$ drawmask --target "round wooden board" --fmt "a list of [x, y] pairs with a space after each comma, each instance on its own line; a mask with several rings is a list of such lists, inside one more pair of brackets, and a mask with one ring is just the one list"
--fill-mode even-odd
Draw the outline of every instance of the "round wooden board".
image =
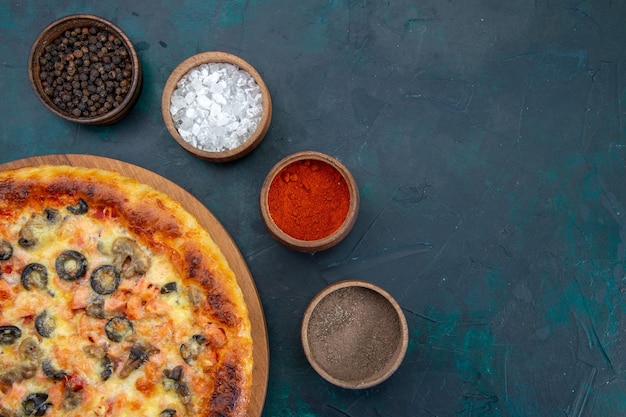
[[199, 222], [211, 235], [222, 251], [236, 275], [248, 307], [252, 326], [252, 336], [254, 343], [254, 352], [253, 389], [248, 417], [261, 417], [266, 394], [269, 366], [269, 354], [266, 324], [261, 304], [253, 278], [241, 253], [228, 233], [221, 224], [207, 208], [188, 192], [176, 184], [157, 174], [135, 165], [108, 158], [88, 155], [72, 154], [52, 155], [33, 157], [0, 164], [0, 170], [5, 170], [38, 165], [65, 165], [104, 169], [117, 172], [125, 176], [133, 178], [166, 194], [181, 203], [187, 211], [195, 216]]

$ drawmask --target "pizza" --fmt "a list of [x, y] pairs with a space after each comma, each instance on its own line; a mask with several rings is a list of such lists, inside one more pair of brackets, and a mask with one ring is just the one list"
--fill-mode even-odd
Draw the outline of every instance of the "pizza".
[[0, 172], [0, 417], [29, 416], [245, 416], [250, 399], [253, 369], [251, 327], [247, 307], [235, 275], [212, 237], [177, 201], [147, 185], [112, 171], [79, 167], [46, 165]]

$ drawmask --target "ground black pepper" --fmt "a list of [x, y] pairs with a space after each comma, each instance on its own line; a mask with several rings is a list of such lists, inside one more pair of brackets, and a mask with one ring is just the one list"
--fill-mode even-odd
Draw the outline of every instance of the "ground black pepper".
[[59, 110], [75, 117], [97, 117], [105, 114], [120, 105], [131, 89], [133, 72], [130, 54], [119, 37], [103, 29], [92, 27], [82, 27], [68, 30], [47, 45], [45, 47], [39, 60], [40, 68], [39, 76], [44, 92]]
[[351, 383], [365, 382], [376, 378], [390, 362], [401, 344], [402, 330], [398, 315], [390, 303], [381, 295], [372, 290], [362, 287], [345, 287], [332, 292], [322, 299], [312, 312], [307, 330], [310, 351], [321, 368], [331, 375], [340, 380]]

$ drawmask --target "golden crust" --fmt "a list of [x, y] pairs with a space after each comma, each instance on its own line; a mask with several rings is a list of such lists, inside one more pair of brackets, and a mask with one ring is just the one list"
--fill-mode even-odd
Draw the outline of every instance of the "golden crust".
[[39, 166], [0, 172], [0, 221], [13, 222], [26, 210], [40, 212], [47, 207], [67, 207], [82, 198], [89, 206], [90, 215], [106, 217], [130, 232], [140, 243], [162, 257], [167, 257], [177, 270], [184, 284], [200, 288], [203, 296], [195, 300], [193, 307], [196, 320], [206, 325], [217, 324], [227, 334], [227, 344], [220, 350], [219, 361], [206, 378], [196, 379], [192, 382], [204, 392], [204, 397], [194, 411], [197, 415], [212, 416], [244, 416], [249, 402], [252, 382], [252, 342], [247, 308], [234, 274], [220, 250], [206, 230], [177, 202], [165, 194], [135, 180], [110, 171], [70, 166]]

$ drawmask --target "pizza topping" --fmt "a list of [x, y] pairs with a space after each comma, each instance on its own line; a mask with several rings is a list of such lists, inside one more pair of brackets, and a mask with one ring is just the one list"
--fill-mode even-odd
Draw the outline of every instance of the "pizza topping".
[[149, 260], [139, 247], [136, 242], [129, 238], [121, 237], [114, 241], [111, 249], [115, 257], [113, 263], [124, 278], [130, 278], [142, 275], [147, 272], [149, 265]]
[[150, 345], [135, 344], [131, 348], [128, 359], [127, 359], [119, 373], [120, 378], [126, 378], [132, 371], [137, 369], [146, 362], [151, 355], [158, 353], [158, 349]]
[[188, 296], [189, 300], [193, 306], [197, 306], [201, 304], [201, 303], [204, 299], [204, 295], [201, 290], [194, 286], [188, 286], [186, 291]]
[[170, 390], [171, 389], [175, 390], [182, 400], [183, 404], [187, 405], [191, 405], [191, 393], [187, 384], [183, 380], [183, 366], [178, 366], [170, 370], [169, 369], [163, 370], [163, 375], [167, 378], [163, 381], [166, 389]]
[[95, 345], [88, 345], [83, 348], [84, 352], [90, 356], [96, 358], [100, 359], [106, 356], [106, 351], [102, 347]]
[[66, 409], [74, 408], [82, 402], [83, 389], [86, 383], [82, 378], [75, 374], [71, 374], [66, 376], [65, 381], [65, 388], [63, 396], [62, 407]]
[[48, 400], [48, 394], [38, 392], [29, 394], [22, 402], [22, 408], [26, 416], [43, 416], [46, 412], [48, 408], [52, 405]]
[[189, 342], [181, 344], [180, 349], [180, 353], [182, 358], [185, 362], [189, 364], [198, 358], [199, 355], [203, 348], [203, 346], [208, 340], [202, 335], [193, 335]]
[[35, 361], [39, 360], [41, 356], [41, 351], [37, 342], [33, 337], [26, 337], [20, 344], [18, 351], [20, 359], [24, 360]]
[[20, 230], [18, 244], [26, 249], [37, 244], [41, 236], [50, 229], [50, 226], [56, 224], [60, 219], [58, 210], [51, 208], [46, 208], [42, 214], [37, 213], [33, 213]]
[[47, 338], [51, 336], [54, 331], [56, 327], [56, 323], [54, 318], [49, 314], [47, 310], [45, 310], [36, 316], [35, 321], [35, 327], [38, 333], [43, 337]]
[[83, 348], [84, 352], [91, 357], [99, 359], [98, 364], [100, 368], [99, 375], [104, 382], [113, 374], [114, 366], [113, 362], [106, 352], [104, 348], [96, 345], [88, 345]]
[[88, 206], [86, 202], [85, 202], [81, 197], [75, 205], [68, 206], [67, 209], [70, 213], [77, 215], [85, 214], [88, 210]]
[[43, 265], [39, 263], [31, 263], [25, 266], [21, 274], [21, 280], [22, 284], [26, 290], [37, 289], [42, 290], [46, 289], [48, 282], [48, 273], [47, 268]]
[[17, 326], [7, 325], [5, 326], [0, 326], [0, 345], [7, 345], [15, 343], [21, 336], [22, 334], [21, 330]]
[[159, 415], [159, 417], [174, 417], [176, 414], [176, 410], [168, 408], [169, 409], [164, 409]]
[[169, 282], [162, 286], [162, 287], [160, 291], [161, 294], [168, 294], [170, 293], [177, 292], [177, 286], [176, 282]]
[[53, 380], [57, 381], [65, 379], [66, 373], [63, 371], [55, 368], [50, 359], [46, 359], [42, 361], [42, 370], [45, 376]]
[[114, 265], [103, 265], [98, 267], [92, 272], [90, 280], [92, 289], [99, 294], [104, 295], [110, 294], [116, 291], [121, 281], [121, 276], [119, 271]]
[[[183, 373], [183, 367], [179, 365], [172, 369], [166, 369], [163, 371], [163, 375], [167, 378], [174, 381], [180, 381], [182, 377]], [[169, 388], [168, 384], [167, 380], [165, 382], [166, 384]]]
[[107, 337], [111, 340], [115, 342], [120, 342], [125, 339], [129, 336], [134, 332], [134, 328], [132, 322], [128, 318], [121, 316], [117, 316], [112, 318], [107, 322], [105, 326], [105, 330]]
[[36, 364], [28, 362], [21, 364], [16, 364], [1, 372], [0, 373], [0, 383], [10, 385], [21, 382], [21, 381], [32, 378], [35, 376], [37, 368]]
[[0, 243], [0, 260], [2, 261], [10, 259], [13, 254], [13, 248], [11, 244], [7, 241], [5, 240], [1, 240]]
[[73, 250], [64, 250], [57, 258], [55, 262], [55, 268], [60, 278], [67, 281], [75, 281], [83, 277], [87, 268], [87, 261], [84, 255], [77, 251]]
[[108, 355], [105, 354], [100, 360], [99, 364], [101, 369], [100, 373], [99, 374], [103, 381], [104, 381], [108, 380], [113, 373], [113, 363], [111, 359]]
[[38, 367], [38, 360], [41, 353], [37, 344], [33, 338], [29, 337], [23, 340], [18, 348], [19, 360], [0, 373], [0, 383], [10, 385], [34, 377]]
[[105, 304], [104, 299], [98, 297], [88, 301], [86, 308], [86, 314], [91, 317], [98, 318], [105, 318], [104, 306]]

